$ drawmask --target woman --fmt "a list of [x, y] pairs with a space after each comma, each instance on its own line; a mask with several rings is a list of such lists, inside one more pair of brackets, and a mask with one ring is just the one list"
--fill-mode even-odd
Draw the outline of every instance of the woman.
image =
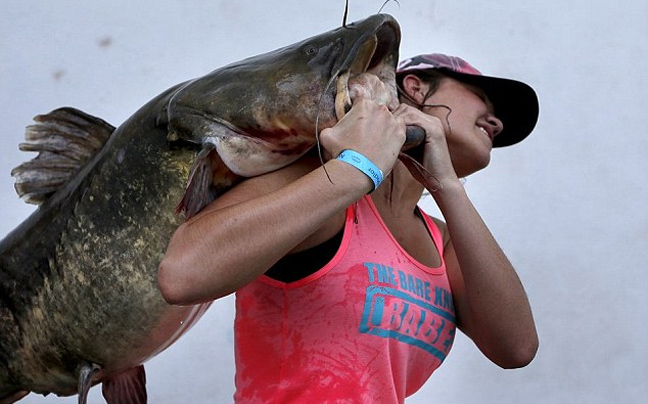
[[[317, 156], [307, 156], [287, 168], [247, 180], [229, 191], [176, 231], [159, 271], [160, 287], [167, 301], [178, 305], [204, 302], [237, 292], [236, 333], [236, 403], [301, 403], [324, 402], [367, 403], [401, 403], [418, 389], [447, 356], [458, 326], [491, 361], [505, 368], [525, 367], [534, 357], [539, 342], [527, 297], [515, 271], [468, 198], [459, 179], [488, 166], [491, 148], [519, 142], [532, 131], [539, 111], [534, 91], [524, 83], [484, 76], [459, 58], [435, 54], [418, 56], [400, 63], [398, 77], [403, 103], [394, 112], [365, 98], [355, 98], [352, 110], [335, 126], [321, 132], [321, 145], [330, 159], [322, 166]], [[421, 162], [438, 182], [432, 195], [448, 224], [423, 214], [417, 207], [423, 188], [396, 158], [405, 140], [405, 125], [417, 125], [426, 131]], [[360, 163], [348, 158], [348, 154], [359, 153]], [[383, 182], [373, 174], [382, 170]]]

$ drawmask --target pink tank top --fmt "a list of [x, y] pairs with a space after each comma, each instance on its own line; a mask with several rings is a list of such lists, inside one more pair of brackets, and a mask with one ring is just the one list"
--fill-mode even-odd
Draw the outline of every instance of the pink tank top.
[[[417, 391], [444, 360], [452, 345], [456, 329], [453, 302], [444, 262], [437, 268], [426, 267], [415, 260], [397, 243], [380, 217], [371, 199], [366, 197], [347, 209], [345, 227], [341, 246], [331, 262], [315, 273], [296, 282], [284, 283], [263, 275], [236, 293], [235, 345], [236, 373], [236, 391], [234, 396], [236, 404], [310, 404], [315, 403], [382, 404], [403, 403], [405, 398]], [[443, 256], [442, 234], [429, 216], [423, 215], [437, 250]]]

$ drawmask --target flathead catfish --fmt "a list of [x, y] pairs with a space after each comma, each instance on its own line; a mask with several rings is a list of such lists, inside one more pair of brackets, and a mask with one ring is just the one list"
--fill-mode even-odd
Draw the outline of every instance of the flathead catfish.
[[79, 402], [85, 404], [89, 387], [102, 382], [103, 395], [109, 404], [147, 402], [143, 363], [173, 343], [198, 320], [208, 306], [173, 307], [163, 300], [157, 286], [156, 271], [174, 228], [241, 179], [265, 173], [290, 164], [315, 146], [317, 131], [335, 124], [349, 106], [348, 83], [355, 75], [372, 74], [379, 78], [397, 102], [394, 78], [400, 40], [399, 24], [389, 15], [379, 14], [286, 47], [225, 66], [201, 78], [173, 86], [146, 104], [118, 128], [73, 108], [62, 108], [35, 118], [36, 123], [28, 128], [22, 149], [39, 153], [36, 158], [14, 169], [18, 194], [26, 201], [39, 204], [38, 209], [0, 242], [0, 404], [12, 403], [28, 391], [65, 396], [79, 393]]

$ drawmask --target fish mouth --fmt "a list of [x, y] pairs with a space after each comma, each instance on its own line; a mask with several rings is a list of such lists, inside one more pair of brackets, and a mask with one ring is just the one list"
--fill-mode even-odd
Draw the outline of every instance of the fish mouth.
[[392, 111], [397, 108], [399, 104], [395, 78], [398, 55], [398, 48], [400, 41], [400, 29], [392, 24], [384, 23], [373, 34], [368, 36], [359, 44], [355, 56], [347, 68], [341, 69], [337, 75], [335, 101], [335, 116], [339, 121], [352, 107], [354, 96], [360, 96], [369, 98], [382, 105], [386, 105]]

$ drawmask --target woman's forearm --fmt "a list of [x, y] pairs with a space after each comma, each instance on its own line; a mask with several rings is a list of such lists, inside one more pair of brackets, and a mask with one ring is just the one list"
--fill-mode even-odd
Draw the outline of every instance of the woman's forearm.
[[434, 195], [446, 220], [451, 242], [448, 264], [456, 266], [459, 273], [458, 307], [461, 323], [466, 332], [489, 358], [503, 367], [517, 367], [526, 365], [534, 357], [538, 344], [538, 340], [534, 322], [527, 296], [516, 272], [467, 196], [462, 185], [458, 182], [446, 185]]
[[[240, 197], [226, 194], [221, 201], [217, 201], [177, 229], [170, 242], [165, 256], [159, 267], [159, 283], [164, 297], [172, 304], [189, 304], [212, 300], [229, 294], [256, 278], [313, 233], [324, 226], [329, 220], [371, 189], [371, 183], [365, 175], [343, 162], [332, 160], [299, 179], [271, 192], [252, 197], [246, 192]], [[254, 179], [258, 183], [255, 187], [263, 186], [263, 180]], [[241, 198], [241, 200], [232, 202], [232, 198]]]

